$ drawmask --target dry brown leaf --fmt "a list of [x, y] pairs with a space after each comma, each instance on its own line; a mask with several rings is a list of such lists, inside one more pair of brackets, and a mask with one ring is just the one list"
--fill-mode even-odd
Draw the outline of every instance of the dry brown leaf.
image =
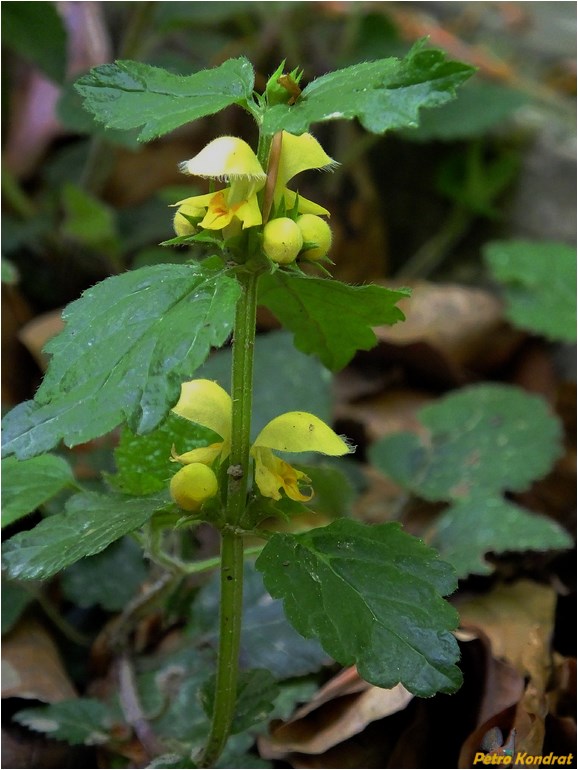
[[94, 747], [76, 746], [69, 745], [62, 741], [56, 741], [38, 733], [33, 732], [13, 723], [2, 727], [1, 741], [2, 747], [2, 767], [16, 770], [34, 768], [38, 769], [51, 768], [62, 770], [66, 768], [83, 768], [98, 767]]
[[412, 296], [399, 302], [399, 306], [406, 316], [405, 323], [375, 328], [376, 334], [381, 343], [405, 348], [405, 359], [410, 364], [413, 356], [415, 367], [421, 363], [428, 370], [430, 375], [453, 380], [457, 383], [464, 381], [470, 367], [478, 371], [492, 370], [509, 359], [524, 337], [522, 333], [511, 328], [504, 319], [502, 302], [493, 294], [482, 289], [453, 284], [436, 284], [424, 282], [417, 282], [412, 285]]
[[[192, 147], [190, 140], [175, 136], [142, 146], [137, 153], [133, 151], [121, 149], [117, 150], [115, 166], [110, 177], [107, 181], [105, 193], [108, 201], [113, 205], [121, 208], [141, 203], [147, 200], [158, 190], [166, 186], [187, 184], [187, 180], [178, 169], [179, 163], [195, 155], [201, 148]], [[170, 209], [167, 209], [167, 237], [170, 237]], [[191, 195], [198, 191], [198, 187], [191, 182]]]
[[26, 618], [21, 621], [3, 638], [2, 651], [2, 698], [14, 697], [39, 700], [46, 703], [54, 703], [78, 696], [63, 666], [58, 650], [51, 637], [43, 626], [32, 618]]
[[[544, 745], [545, 721], [548, 711], [546, 692], [552, 669], [551, 642], [553, 631], [556, 594], [552, 588], [527, 580], [522, 580], [510, 585], [500, 585], [482, 597], [457, 602], [462, 624], [468, 627], [481, 629], [490, 640], [493, 655], [508, 662], [522, 676], [528, 678], [526, 690], [514, 709], [513, 721], [509, 724], [498, 724], [495, 717], [481, 726], [486, 730], [495, 725], [500, 726], [505, 736], [512, 726], [516, 731], [516, 752], [527, 752], [531, 755], [540, 754]], [[485, 732], [479, 727], [466, 741], [463, 748], [460, 767], [467, 767], [471, 757], [471, 752], [479, 750], [479, 741]], [[507, 708], [501, 715], [513, 718]]]
[[395, 519], [401, 504], [406, 498], [406, 493], [400, 486], [371, 466], [363, 466], [363, 473], [367, 486], [361, 495], [356, 498], [353, 508], [353, 515], [358, 519], [367, 523], [378, 523]]
[[377, 396], [353, 403], [340, 406], [336, 411], [337, 419], [359, 422], [363, 426], [367, 441], [373, 442], [388, 435], [403, 431], [409, 431], [427, 437], [428, 433], [418, 419], [417, 415], [420, 409], [435, 400], [431, 395], [421, 390], [406, 388], [389, 390]]
[[562, 717], [575, 717], [576, 713], [577, 689], [577, 662], [575, 658], [567, 658], [555, 653], [554, 660], [554, 666], [552, 687], [551, 691], [548, 695], [549, 707], [550, 713]]
[[405, 709], [414, 696], [401, 685], [388, 689], [378, 688], [361, 680], [354, 669], [348, 669], [329, 682], [315, 695], [310, 703], [299, 709], [289, 721], [275, 725], [270, 736], [262, 736], [259, 742], [260, 753], [265, 758], [271, 759], [282, 758], [292, 753], [309, 754], [322, 754], [361, 732], [371, 723]]
[[478, 639], [483, 646], [486, 658], [483, 691], [478, 714], [478, 724], [485, 722], [497, 714], [517, 704], [524, 694], [524, 676], [509, 663], [499, 659], [493, 655], [490, 640], [479, 630], [477, 630]]
[[490, 640], [494, 656], [506, 660], [524, 676], [530, 676], [535, 684], [544, 690], [551, 668], [550, 644], [553, 630], [556, 594], [552, 588], [529, 580], [521, 580], [509, 585], [499, 585], [488, 593], [476, 598], [456, 601], [463, 626], [480, 628]]

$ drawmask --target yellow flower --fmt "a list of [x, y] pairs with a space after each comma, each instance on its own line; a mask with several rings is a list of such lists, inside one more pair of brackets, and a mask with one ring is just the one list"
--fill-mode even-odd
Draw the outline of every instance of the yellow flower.
[[[331, 170], [338, 164], [327, 155], [319, 143], [311, 134], [305, 133], [298, 136], [283, 131], [281, 149], [277, 177], [273, 195], [274, 205], [278, 206], [280, 202], [284, 200], [287, 212], [294, 207], [297, 194], [285, 186], [295, 176], [303, 171], [316, 169]], [[319, 205], [299, 195], [298, 210], [300, 214], [330, 215], [328, 211]]]
[[198, 226], [207, 229], [218, 230], [227, 227], [235, 219], [241, 222], [243, 229], [263, 223], [257, 199], [257, 192], [265, 185], [266, 175], [251, 147], [243, 140], [236, 137], [224, 136], [211, 141], [201, 152], [191, 159], [180, 164], [179, 168], [184, 173], [230, 183], [222, 190], [182, 200], [175, 204], [178, 208], [176, 220], [181, 212], [187, 214], [192, 209], [201, 209], [206, 212]]
[[[251, 448], [251, 455], [255, 462], [255, 481], [262, 495], [277, 500], [281, 499], [280, 489], [292, 500], [308, 501], [313, 494], [308, 477], [274, 454], [273, 450], [292, 453], [313, 451], [332, 456], [345, 455], [351, 451], [347, 443], [319, 418], [307, 412], [295, 411], [283, 414], [270, 421], [259, 434]], [[195, 423], [211, 429], [221, 437], [222, 441], [206, 447], [198, 448], [180, 455], [173, 452], [173, 459], [184, 464], [203, 463], [209, 465], [219, 458], [222, 463], [230, 453], [232, 401], [230, 397], [217, 383], [207, 380], [193, 380], [182, 385], [181, 396], [173, 412]], [[308, 486], [307, 492], [302, 492], [301, 485]]]
[[[201, 152], [191, 159], [180, 164], [179, 168], [184, 173], [220, 181], [226, 181], [228, 186], [218, 191], [184, 199], [173, 205], [179, 207], [175, 216], [175, 229], [178, 234], [189, 234], [193, 228], [184, 216], [203, 216], [197, 227], [213, 230], [220, 230], [236, 222], [244, 229], [262, 224], [262, 216], [256, 194], [265, 186], [267, 176], [250, 146], [243, 140], [236, 137], [224, 136], [211, 141]], [[305, 170], [333, 168], [335, 164], [312, 135], [306, 133], [298, 136], [283, 132], [277, 176], [273, 197], [276, 207], [283, 201], [287, 211], [294, 207], [297, 194], [285, 186], [296, 175]], [[330, 215], [326, 209], [300, 196], [298, 208], [300, 214]]]

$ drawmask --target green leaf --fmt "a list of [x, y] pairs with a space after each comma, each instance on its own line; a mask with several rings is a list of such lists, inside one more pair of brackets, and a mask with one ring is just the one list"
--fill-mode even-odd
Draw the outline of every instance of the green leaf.
[[[201, 703], [200, 693], [212, 665], [203, 646], [194, 647], [187, 641], [182, 649], [139, 659], [136, 664], [140, 672], [136, 680], [138, 693], [143, 712], [148, 715], [154, 734], [181, 753], [158, 760], [150, 767], [189, 767], [183, 757], [194, 755], [205, 745], [210, 725]], [[220, 768], [266, 767], [255, 757], [245, 754], [254, 743], [254, 738], [249, 732], [230, 737], [224, 752], [216, 766]]]
[[494, 568], [483, 559], [483, 554], [490, 552], [497, 553], [508, 551], [567, 549], [572, 547], [574, 541], [557, 523], [542, 516], [533, 514], [518, 506], [499, 498], [482, 495], [478, 498], [470, 498], [449, 507], [435, 523], [431, 544], [438, 549], [442, 557], [453, 564], [460, 578], [472, 574], [490, 574]]
[[[295, 349], [291, 334], [285, 331], [275, 331], [258, 335], [255, 342], [254, 365], [254, 385], [252, 419], [252, 434], [253, 440], [266, 424], [275, 417], [286, 412], [306, 409], [328, 422], [331, 418], [331, 385], [332, 375], [317, 361]], [[230, 391], [231, 361], [231, 348], [216, 351], [201, 368], [196, 376], [217, 380], [225, 390]]]
[[170, 412], [166, 419], [158, 429], [144, 436], [135, 435], [129, 429], [124, 429], [114, 454], [118, 472], [108, 480], [125, 493], [136, 495], [147, 494], [167, 488], [170, 479], [180, 467], [171, 461], [171, 450], [174, 445], [178, 453], [184, 453], [200, 446], [206, 446], [221, 439], [213, 432], [171, 413]]
[[98, 605], [111, 612], [122, 610], [129, 601], [133, 598], [148, 575], [148, 569], [140, 546], [131, 539], [125, 537], [113, 543], [100, 553], [77, 562], [66, 569], [60, 577], [60, 585], [65, 597], [83, 609]]
[[[316, 640], [304, 639], [296, 633], [286, 619], [281, 602], [272, 599], [263, 586], [263, 579], [251, 562], [246, 562], [244, 570], [243, 623], [241, 642], [241, 660], [244, 666], [250, 668], [266, 668], [278, 680], [301, 676], [318, 671], [329, 660]], [[220, 589], [219, 575], [215, 575], [200, 591], [193, 605], [188, 629], [189, 635], [216, 647], [218, 636], [218, 616]]]
[[69, 183], [63, 187], [63, 201], [65, 216], [62, 226], [63, 234], [77, 243], [104, 254], [116, 257], [120, 254], [121, 247], [114, 210], [79, 187]]
[[128, 129], [143, 126], [139, 136], [139, 141], [148, 141], [175, 129], [184, 124], [215, 113], [233, 104], [242, 104], [251, 97], [254, 83], [254, 73], [251, 63], [243, 57], [226, 61], [218, 67], [186, 76], [175, 75], [163, 69], [132, 61], [119, 61], [94, 68], [76, 82], [76, 87], [85, 100], [84, 105], [100, 122], [105, 123], [107, 128]]
[[342, 665], [356, 665], [362, 678], [380, 687], [390, 688], [400, 682], [414, 694], [427, 697], [439, 691], [452, 692], [461, 684], [461, 674], [455, 663], [459, 656], [456, 640], [451, 632], [457, 624], [457, 612], [441, 597], [456, 589], [455, 572], [421, 541], [403, 532], [397, 523], [370, 526], [351, 520], [341, 519], [328, 526], [297, 535], [275, 534], [267, 544], [256, 563], [272, 596], [283, 599], [287, 618], [304, 637], [318, 637], [324, 649]]
[[53, 81], [61, 83], [65, 78], [67, 47], [67, 35], [65, 27], [53, 2], [20, 2], [6, 3], [3, 9], [2, 20], [2, 43], [33, 62]]
[[140, 527], [148, 521], [154, 513], [168, 503], [164, 495], [145, 497], [130, 497], [118, 494], [101, 494], [94, 492], [84, 492], [74, 496], [67, 501], [65, 511], [43, 520], [32, 530], [19, 533], [6, 542], [3, 549], [5, 563], [9, 577], [23, 579], [36, 579], [47, 578], [84, 557], [99, 553], [116, 540]]
[[438, 109], [425, 112], [420, 115], [420, 123], [418, 127], [404, 131], [404, 137], [413, 141], [426, 142], [438, 140], [447, 141], [458, 141], [482, 136], [497, 125], [503, 122], [517, 110], [530, 100], [528, 95], [516, 90], [498, 84], [474, 80], [469, 82], [460, 90], [458, 99], [447, 103]]
[[[258, 335], [255, 346], [255, 379], [253, 419], [253, 437], [273, 418], [283, 412], [302, 409], [305, 405], [322, 419], [330, 419], [330, 373], [318, 362], [294, 349], [289, 333], [273, 332], [266, 335]], [[221, 440], [213, 432], [169, 413], [166, 420], [154, 431], [143, 436], [136, 435], [128, 429], [124, 429], [114, 454], [118, 472], [107, 480], [122, 492], [136, 495], [150, 493], [165, 488], [179, 466], [170, 461], [172, 445], [180, 453]], [[229, 348], [216, 352], [194, 375], [200, 378], [206, 378], [218, 381], [226, 390], [230, 390], [231, 352]], [[346, 494], [345, 484], [334, 476], [337, 489]]]
[[484, 258], [494, 278], [503, 285], [507, 316], [514, 325], [554, 340], [572, 342], [576, 340], [577, 319], [576, 306], [576, 249], [562, 243], [544, 242], [505, 241], [489, 243], [484, 250]]
[[331, 280], [294, 275], [278, 271], [262, 278], [259, 298], [295, 336], [295, 344], [301, 351], [318, 356], [324, 365], [334, 371], [341, 369], [349, 362], [357, 350], [368, 350], [376, 344], [377, 339], [371, 327], [383, 324], [391, 325], [404, 319], [403, 312], [394, 305], [411, 294], [408, 289], [391, 290], [384, 287], [372, 285], [356, 287]]
[[137, 138], [138, 130], [128, 131], [108, 129], [94, 120], [93, 116], [84, 109], [81, 96], [75, 88], [74, 83], [68, 82], [63, 86], [56, 108], [58, 119], [68, 131], [83, 135], [93, 135], [101, 137], [108, 143], [123, 147], [133, 151], [140, 146]]
[[441, 194], [449, 198], [461, 207], [466, 208], [478, 215], [490, 218], [498, 218], [503, 216], [503, 207], [500, 202], [500, 197], [512, 183], [519, 173], [521, 157], [518, 151], [507, 147], [497, 150], [489, 159], [482, 142], [471, 142], [465, 149], [461, 148], [448, 156], [439, 166], [436, 183], [437, 188]]
[[74, 478], [68, 463], [62, 458], [52, 455], [45, 455], [22, 461], [12, 457], [2, 460], [2, 526], [9, 524], [32, 512], [49, 499], [66, 487], [74, 484]]
[[54, 739], [65, 741], [70, 744], [99, 745], [105, 744], [111, 740], [110, 731], [111, 727], [109, 711], [105, 704], [95, 699], [77, 698], [40, 707], [25, 709], [16, 713], [13, 718], [18, 723], [38, 732], [44, 733]]
[[319, 688], [319, 681], [317, 676], [308, 676], [310, 677], [286, 680], [279, 683], [279, 692], [274, 705], [274, 709], [269, 718], [269, 722], [276, 718], [287, 722], [299, 705], [310, 701]]
[[164, 655], [157, 655], [139, 661], [139, 673], [136, 680], [139, 697], [144, 713], [151, 715], [150, 722], [155, 734], [170, 739], [191, 745], [201, 747], [206, 740], [210, 724], [202, 706], [199, 695], [202, 686], [212, 669], [205, 650], [194, 649], [190, 646]]
[[221, 346], [231, 332], [239, 289], [237, 282], [221, 274], [198, 265], [172, 265], [151, 266], [110, 278], [88, 290], [64, 311], [66, 329], [44, 348], [53, 356], [44, 380], [34, 400], [19, 405], [6, 416], [4, 426], [5, 454], [13, 453], [22, 459], [44, 452], [63, 439], [68, 446], [79, 444], [108, 432], [127, 419], [132, 431], [144, 433], [155, 429], [178, 399], [182, 382], [190, 378], [207, 357], [212, 346]]
[[146, 766], [147, 770], [189, 770], [197, 768], [199, 765], [194, 764], [188, 755], [169, 754], [165, 754], [154, 758], [149, 765]]
[[18, 621], [26, 608], [30, 603], [34, 601], [34, 596], [21, 585], [19, 583], [3, 579], [1, 586], [2, 595], [1, 598], [1, 631], [2, 635], [8, 633]]
[[317, 465], [304, 465], [296, 463], [296, 467], [309, 477], [314, 491], [314, 496], [311, 501], [307, 503], [307, 507], [314, 509], [316, 513], [322, 513], [332, 518], [350, 515], [353, 502], [355, 498], [355, 492], [351, 481], [345, 473], [337, 467], [325, 462]]
[[[265, 720], [267, 716], [274, 708], [276, 699], [279, 694], [279, 688], [273, 676], [267, 669], [252, 669], [240, 673], [237, 684], [237, 697], [233, 722], [231, 728], [231, 735], [243, 732]], [[210, 718], [214, 709], [216, 682], [216, 676], [212, 675], [205, 683], [201, 691], [201, 700], [206, 713]]]
[[1, 274], [0, 278], [2, 283], [8, 286], [14, 286], [20, 281], [20, 275], [18, 269], [13, 262], [2, 256], [0, 264], [1, 270]]
[[468, 65], [446, 60], [444, 52], [425, 48], [422, 40], [416, 44], [404, 59], [390, 58], [358, 64], [326, 74], [311, 82], [302, 92], [294, 106], [278, 105], [267, 110], [264, 119], [264, 132], [271, 134], [283, 129], [295, 134], [306, 132], [312, 123], [338, 119], [358, 119], [367, 130], [376, 133], [418, 125], [420, 108], [440, 106], [454, 98], [456, 88], [476, 71]]
[[503, 491], [520, 492], [549, 471], [561, 452], [561, 426], [542, 399], [510, 386], [487, 384], [462, 389], [421, 410], [418, 417], [430, 434], [426, 437], [402, 433], [383, 438], [370, 449], [370, 459], [379, 468], [415, 494], [427, 500], [453, 502], [432, 527], [428, 539], [456, 569], [461, 578], [469, 573], [486, 574], [492, 570], [482, 557], [489, 551], [543, 550], [570, 547], [570, 539], [558, 525], [544, 517], [529, 513], [501, 498]]
[[493, 494], [506, 490], [519, 492], [525, 490], [535, 480], [545, 475], [561, 452], [561, 426], [542, 398], [526, 393], [512, 386], [485, 384], [462, 389], [420, 410], [418, 418], [431, 435], [426, 439], [420, 439], [416, 434], [402, 433], [389, 436], [374, 444], [370, 451], [370, 459], [378, 468], [421, 497], [431, 501], [464, 499], [479, 495], [480, 490]]

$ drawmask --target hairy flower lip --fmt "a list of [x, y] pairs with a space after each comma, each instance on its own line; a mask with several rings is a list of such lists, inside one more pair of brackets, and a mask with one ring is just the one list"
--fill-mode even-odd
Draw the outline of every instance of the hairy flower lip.
[[200, 151], [196, 156], [179, 164], [179, 170], [183, 173], [223, 181], [245, 179], [265, 183], [267, 177], [251, 147], [243, 140], [237, 137], [223, 136], [213, 140]]
[[[255, 481], [262, 495], [277, 500], [281, 497], [279, 490], [283, 489], [290, 498], [297, 501], [308, 501], [314, 494], [304, 495], [299, 486], [300, 481], [308, 483], [307, 476], [274, 454], [272, 450], [294, 453], [313, 451], [330, 456], [344, 455], [354, 451], [352, 447], [319, 418], [308, 412], [294, 411], [278, 415], [262, 429], [250, 449], [251, 455], [255, 461]], [[230, 452], [232, 421], [232, 400], [228, 393], [214, 381], [201, 379], [182, 383], [181, 397], [172, 411], [191, 421], [215, 431], [223, 438], [222, 443], [215, 444], [178, 455], [174, 449], [172, 455], [173, 460], [183, 463], [203, 461], [209, 464], [219, 457], [224, 461]]]
[[330, 212], [320, 205], [301, 196], [286, 186], [291, 179], [304, 171], [311, 170], [331, 171], [340, 164], [328, 155], [314, 136], [308, 132], [297, 136], [283, 130], [280, 156], [277, 177], [273, 193], [273, 199], [276, 206], [284, 200], [286, 210], [292, 209], [298, 196], [298, 209], [300, 214], [306, 213], [325, 216], [330, 216]]

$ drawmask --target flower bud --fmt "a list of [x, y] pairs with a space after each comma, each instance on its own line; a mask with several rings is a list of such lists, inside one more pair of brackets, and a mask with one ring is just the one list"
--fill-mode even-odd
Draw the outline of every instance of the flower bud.
[[218, 484], [216, 476], [212, 469], [201, 463], [192, 463], [181, 468], [172, 478], [170, 484], [170, 493], [172, 498], [182, 510], [194, 512], [199, 510], [204, 502], [217, 494]]
[[270, 221], [266, 224], [263, 230], [263, 250], [268, 257], [273, 261], [280, 264], [289, 264], [295, 260], [303, 245], [303, 238], [300, 229], [294, 221], [286, 217], [281, 217]]
[[332, 240], [332, 235], [331, 230], [327, 222], [320, 217], [312, 214], [304, 214], [297, 219], [296, 223], [301, 232], [304, 243], [316, 243], [315, 247], [304, 250], [300, 256], [304, 259], [311, 261], [317, 261], [326, 256], [331, 246]]
[[189, 217], [202, 219], [205, 214], [205, 209], [190, 204], [185, 201], [178, 209], [173, 220], [173, 226], [177, 236], [185, 236], [195, 234], [198, 230], [183, 214]]
[[284, 74], [285, 61], [283, 61], [267, 82], [265, 91], [265, 95], [269, 106], [273, 106], [279, 104], [294, 104], [301, 92], [299, 84], [303, 74], [297, 67], [290, 74]]

